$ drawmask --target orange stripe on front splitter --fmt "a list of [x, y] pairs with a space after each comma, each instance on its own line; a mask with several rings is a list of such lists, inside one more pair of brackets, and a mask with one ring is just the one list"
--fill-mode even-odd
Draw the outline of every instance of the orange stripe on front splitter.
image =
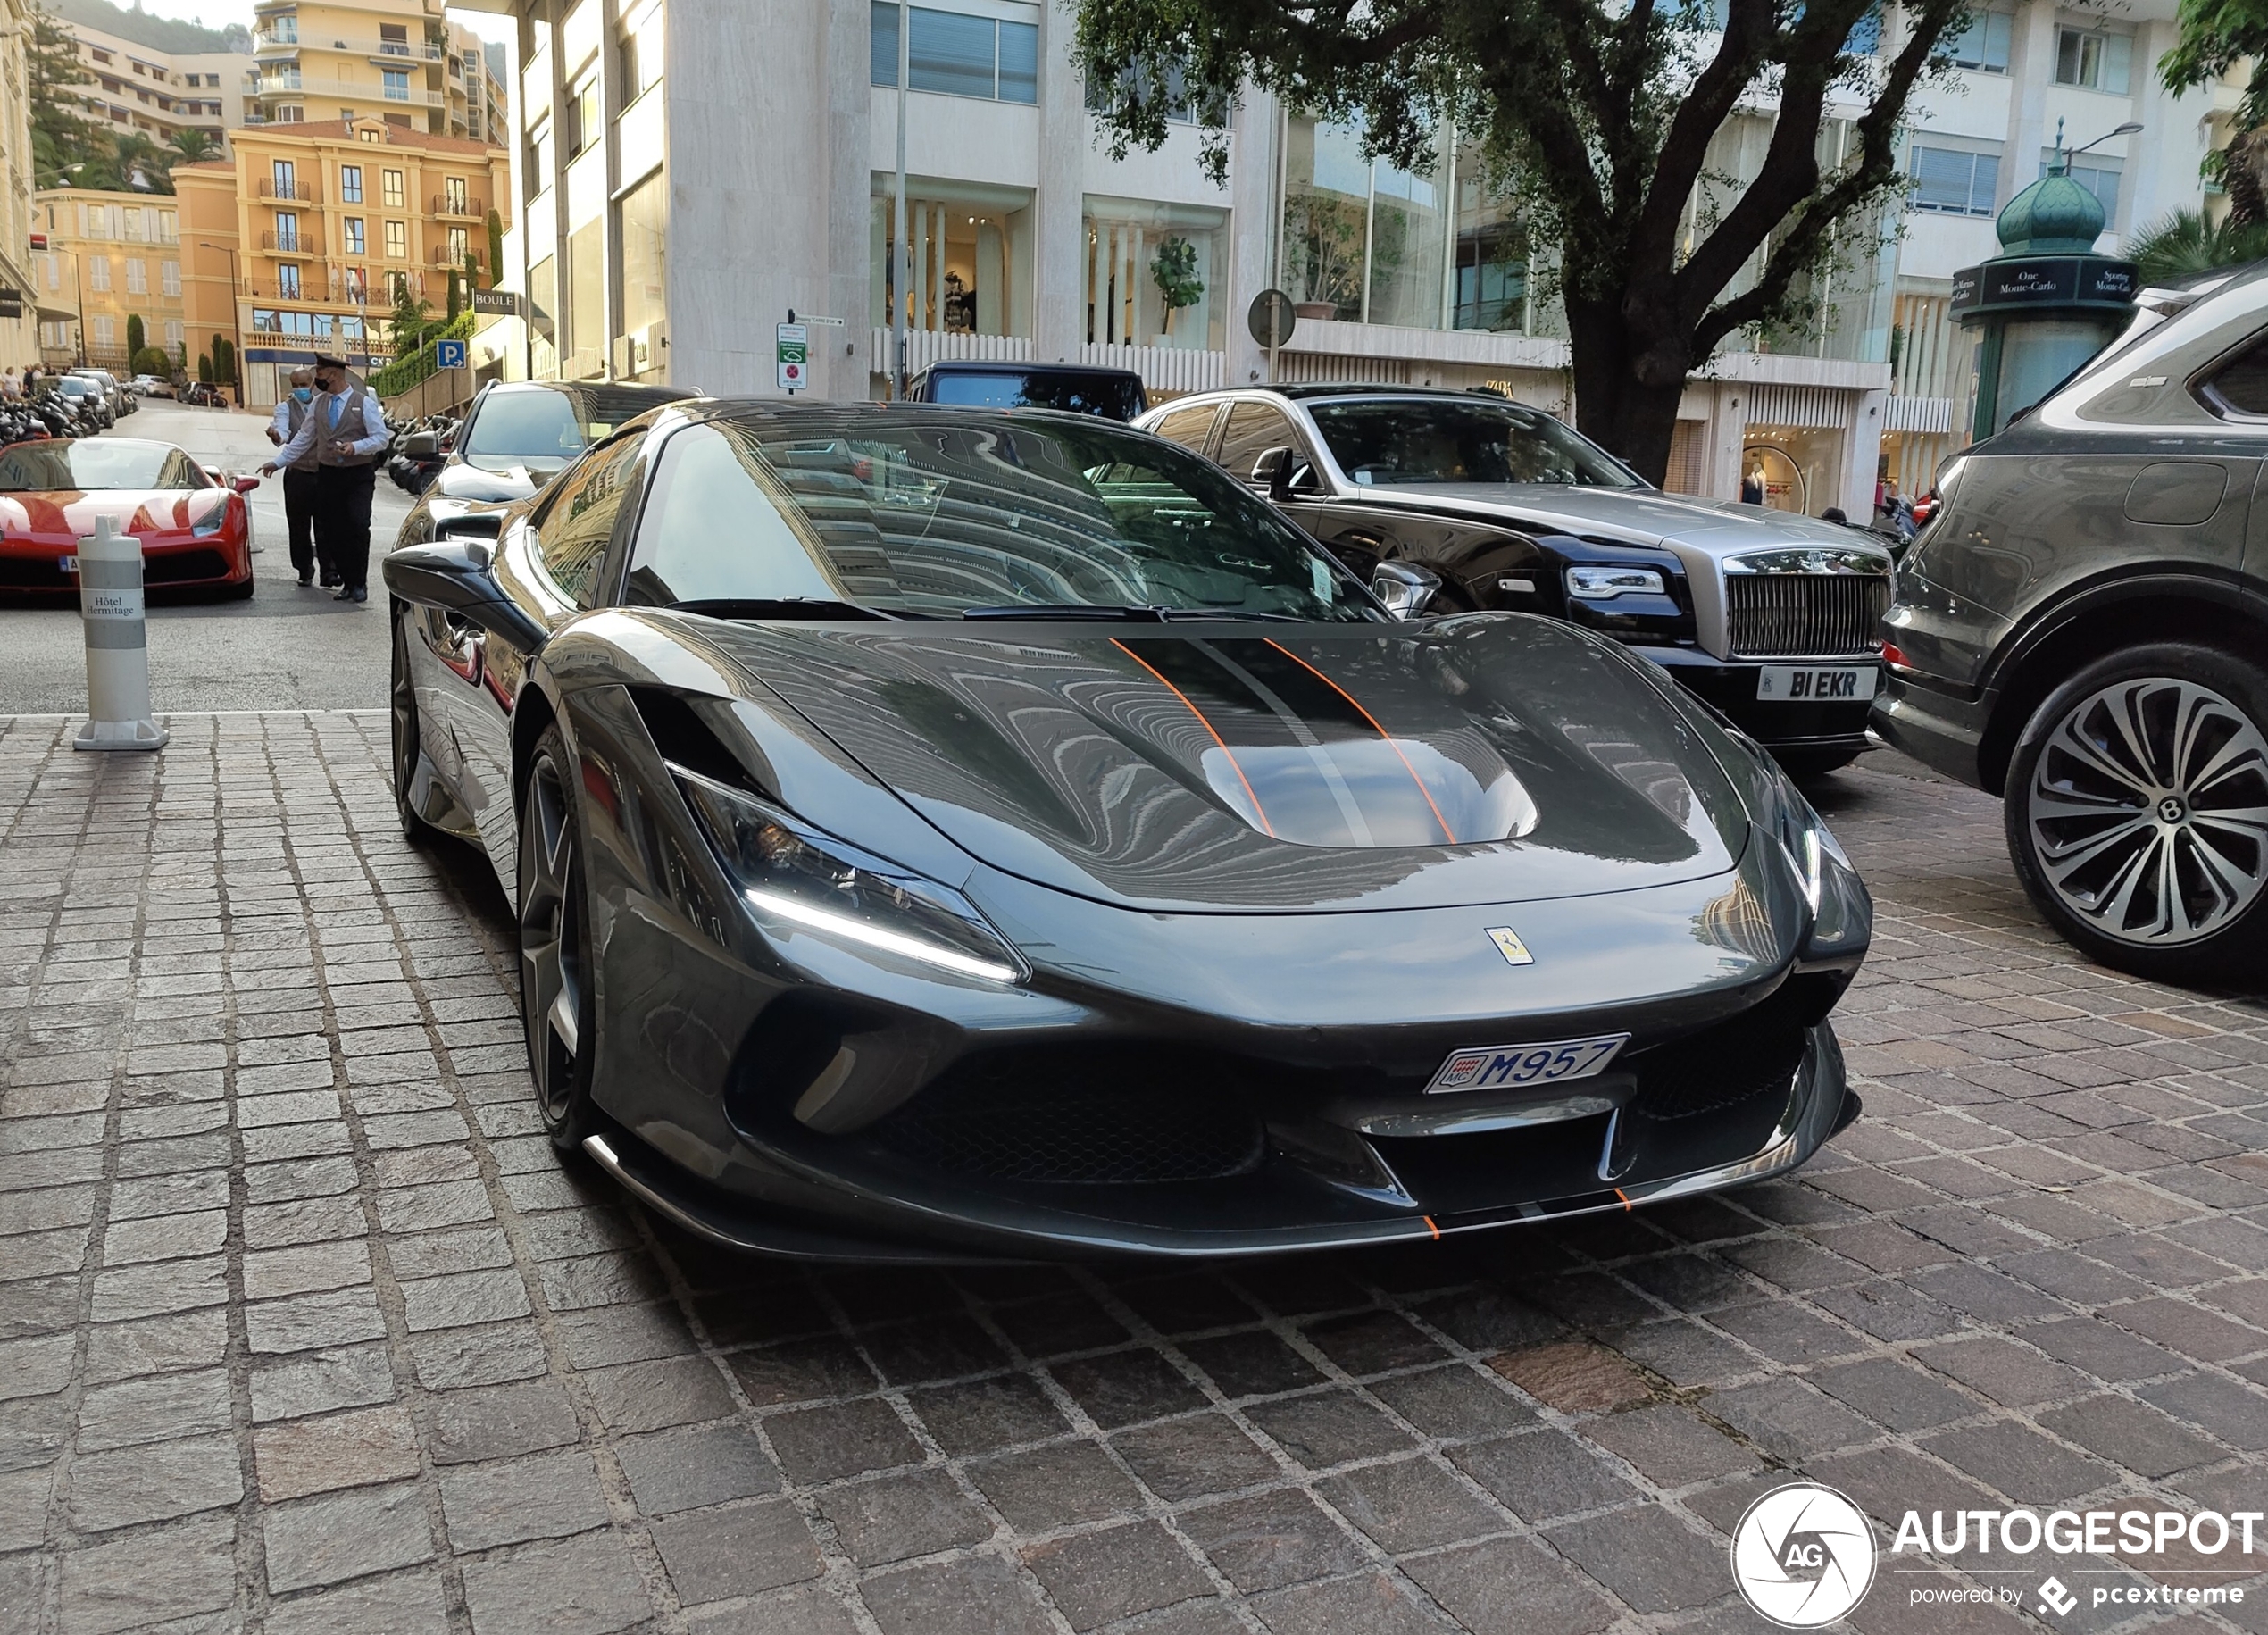
[[1121, 641], [1112, 638], [1112, 645], [1119, 648], [1175, 696], [1199, 722], [1227, 757], [1252, 803], [1264, 832], [1274, 838], [1275, 833], [1254, 789], [1231, 750], [1203, 712], [1178, 688], [1153, 666]]
[[1409, 773], [1449, 843], [1457, 844], [1457, 838], [1439, 811], [1430, 792], [1395, 740], [1358, 700], [1327, 674], [1271, 638], [1265, 638], [1267, 644], [1318, 678], [1351, 705], [1393, 751]]

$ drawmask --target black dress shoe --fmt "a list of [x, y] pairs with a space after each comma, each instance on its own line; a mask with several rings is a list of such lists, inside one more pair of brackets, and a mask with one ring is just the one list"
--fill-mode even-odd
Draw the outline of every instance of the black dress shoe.
[[309, 588], [314, 585], [314, 576], [311, 573], [303, 572], [298, 576], [297, 582], [300, 588]]
[[354, 593], [353, 588], [341, 588], [336, 592], [334, 599], [343, 601], [354, 600]]
[[342, 583], [340, 576], [334, 572], [326, 572], [321, 578], [320, 582], [322, 588], [332, 588], [340, 587]]
[[368, 597], [367, 586], [358, 586], [352, 588], [352, 596], [354, 601], [358, 604], [367, 603]]

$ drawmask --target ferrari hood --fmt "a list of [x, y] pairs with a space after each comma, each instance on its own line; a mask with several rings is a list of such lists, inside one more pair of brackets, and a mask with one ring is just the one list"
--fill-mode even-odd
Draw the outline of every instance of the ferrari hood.
[[213, 530], [221, 524], [230, 490], [215, 488], [194, 490], [0, 491], [0, 535], [7, 538], [31, 538], [46, 541], [68, 540], [92, 535], [99, 517], [108, 515], [121, 532], [141, 535]]
[[1558, 623], [1497, 613], [1447, 620], [1422, 629], [1251, 624], [766, 626], [701, 622], [715, 646], [979, 861], [1036, 882], [1124, 905], [1183, 912], [1448, 906], [1622, 891], [1715, 875], [1731, 867], [1747, 830], [1739, 799], [1680, 713], [1621, 655]]

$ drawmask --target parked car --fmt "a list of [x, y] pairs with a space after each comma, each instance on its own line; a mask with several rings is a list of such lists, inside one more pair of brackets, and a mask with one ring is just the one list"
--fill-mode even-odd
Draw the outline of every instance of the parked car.
[[668, 405], [601, 439], [541, 492], [510, 505], [495, 539], [445, 538], [389, 554], [395, 784], [405, 829], [475, 840], [515, 907], [524, 1030], [543, 1127], [690, 1232], [749, 1248], [853, 1258], [1233, 1254], [1404, 1241], [1633, 1206], [1755, 1181], [1799, 1164], [1857, 1112], [1827, 1016], [1865, 953], [1872, 914], [1864, 886], [1782, 770], [1621, 645], [1564, 621], [1505, 613], [1404, 621], [1260, 497], [1180, 447], [1101, 419], [1055, 413], [771, 402]]
[[0, 449], [0, 591], [78, 593], [78, 542], [94, 531], [96, 517], [106, 515], [141, 543], [146, 587], [206, 589], [235, 600], [254, 594], [251, 519], [245, 496], [259, 480], [203, 468], [179, 446], [150, 439], [105, 437], [54, 438], [20, 443]]
[[493, 538], [505, 506], [538, 491], [594, 442], [605, 438], [618, 427], [653, 408], [693, 396], [677, 388], [634, 384], [515, 382], [489, 384], [476, 396], [463, 422], [447, 434], [434, 429], [412, 430], [396, 439], [392, 462], [421, 470], [418, 499], [398, 531], [396, 544], [412, 544], [453, 533], [481, 534]]
[[1127, 421], [1135, 420], [1149, 406], [1141, 377], [1133, 371], [1081, 365], [964, 360], [935, 363], [912, 379], [906, 401], [997, 408], [1034, 407], [1090, 414]]
[[173, 397], [174, 387], [169, 380], [153, 374], [144, 373], [136, 376], [131, 383], [132, 391], [144, 397]]
[[1875, 727], [1896, 746], [1964, 783], [2004, 795], [2007, 840], [2018, 876], [2044, 917], [2093, 958], [2151, 978], [2255, 980], [2268, 960], [2268, 538], [2255, 488], [2268, 454], [2268, 269], [2255, 269], [2185, 291], [2145, 292], [2130, 330], [2016, 424], [1965, 451], [1938, 475], [1939, 505], [1903, 560], [1888, 619], [1889, 683], [1875, 708]]
[[121, 419], [133, 413], [138, 405], [121, 382], [107, 371], [93, 367], [81, 367], [69, 372], [96, 382], [114, 416]]
[[1543, 613], [1608, 636], [1655, 662], [1802, 773], [1832, 770], [1860, 755], [1880, 674], [1878, 617], [1888, 602], [1891, 558], [1886, 544], [1865, 531], [1759, 507], [1664, 493], [1550, 414], [1489, 394], [1364, 386], [1314, 385], [1205, 393], [1153, 410], [1137, 423], [1209, 456], [1275, 503], [1362, 577], [1395, 563], [1410, 606], [1441, 611], [1497, 609]]

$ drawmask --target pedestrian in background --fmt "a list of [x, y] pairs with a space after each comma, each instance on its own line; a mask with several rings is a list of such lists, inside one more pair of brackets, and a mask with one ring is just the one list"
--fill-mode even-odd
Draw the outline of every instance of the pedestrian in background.
[[21, 395], [21, 384], [15, 366], [9, 364], [4, 375], [0, 375], [0, 398], [16, 401]]
[[336, 599], [366, 603], [371, 513], [379, 459], [390, 438], [379, 403], [350, 372], [344, 358], [319, 355], [315, 361], [314, 397], [299, 429], [262, 470], [264, 476], [290, 466], [313, 450], [318, 460], [313, 513], [315, 536], [328, 549], [342, 584]]
[[[337, 588], [342, 583], [329, 542], [317, 535], [314, 527], [315, 502], [321, 462], [319, 450], [312, 448], [300, 460], [283, 469], [282, 486], [288, 528], [290, 557], [302, 588], [315, 584], [319, 569], [322, 588]], [[296, 438], [313, 409], [314, 370], [304, 366], [291, 371], [290, 388], [277, 405], [267, 436], [279, 448]]]

